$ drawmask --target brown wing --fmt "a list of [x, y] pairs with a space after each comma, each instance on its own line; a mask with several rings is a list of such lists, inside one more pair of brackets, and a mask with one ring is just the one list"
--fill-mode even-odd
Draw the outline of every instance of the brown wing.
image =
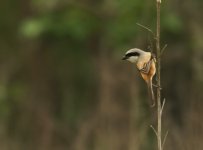
[[152, 61], [151, 59], [150, 61], [144, 64], [142, 69], [139, 70], [141, 73], [148, 74], [150, 70]]

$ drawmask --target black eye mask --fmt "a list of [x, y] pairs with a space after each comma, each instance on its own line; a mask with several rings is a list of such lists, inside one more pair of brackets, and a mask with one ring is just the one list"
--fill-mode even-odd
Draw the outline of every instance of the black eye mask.
[[131, 53], [127, 53], [122, 59], [123, 60], [125, 60], [132, 56], [137, 56], [141, 55], [137, 52], [129, 52]]
[[127, 53], [125, 56], [128, 58], [132, 56], [137, 56], [141, 55], [137, 52], [130, 52], [132, 53]]

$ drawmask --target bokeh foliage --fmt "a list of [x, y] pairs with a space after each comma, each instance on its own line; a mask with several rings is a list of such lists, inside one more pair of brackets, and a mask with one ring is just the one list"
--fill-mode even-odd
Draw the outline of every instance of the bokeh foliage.
[[[153, 51], [153, 36], [144, 29], [135, 24], [140, 23], [155, 31], [156, 16], [155, 1], [139, 0], [95, 0], [46, 0], [14, 1], [10, 0], [0, 2], [0, 113], [0, 149], [5, 150], [31, 150], [60, 149], [80, 150], [141, 149], [156, 149], [154, 133], [148, 126], [154, 123], [154, 115], [148, 106], [148, 97], [145, 85], [132, 65], [121, 61], [122, 56], [128, 48], [137, 47], [150, 51], [149, 46]], [[203, 74], [201, 69], [203, 64], [202, 41], [202, 1], [197, 0], [193, 1], [174, 0], [170, 1], [165, 0], [162, 5], [161, 22], [161, 45], [169, 44], [162, 57], [162, 82], [163, 88], [162, 92], [167, 101], [164, 117], [164, 128], [170, 128], [169, 137], [165, 149], [192, 149], [201, 150], [203, 146], [201, 142], [203, 125], [201, 117], [203, 112], [201, 108], [202, 101]]]

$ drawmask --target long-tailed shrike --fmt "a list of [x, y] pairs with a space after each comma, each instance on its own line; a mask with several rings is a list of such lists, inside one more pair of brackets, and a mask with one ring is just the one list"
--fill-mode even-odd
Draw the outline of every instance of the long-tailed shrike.
[[153, 76], [155, 75], [156, 71], [156, 66], [155, 64], [156, 60], [154, 55], [150, 52], [146, 52], [142, 50], [135, 48], [128, 50], [125, 55], [122, 59], [123, 60], [127, 60], [132, 63], [135, 64], [143, 79], [144, 79], [147, 84], [150, 97], [152, 101], [151, 103], [151, 107], [154, 107], [155, 105], [155, 99], [153, 91], [152, 82]]

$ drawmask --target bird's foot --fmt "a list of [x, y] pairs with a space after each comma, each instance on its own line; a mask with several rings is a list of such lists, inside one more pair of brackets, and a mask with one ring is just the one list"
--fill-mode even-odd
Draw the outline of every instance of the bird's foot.
[[160, 89], [161, 90], [163, 89], [159, 86], [154, 84], [152, 84], [153, 86]]

